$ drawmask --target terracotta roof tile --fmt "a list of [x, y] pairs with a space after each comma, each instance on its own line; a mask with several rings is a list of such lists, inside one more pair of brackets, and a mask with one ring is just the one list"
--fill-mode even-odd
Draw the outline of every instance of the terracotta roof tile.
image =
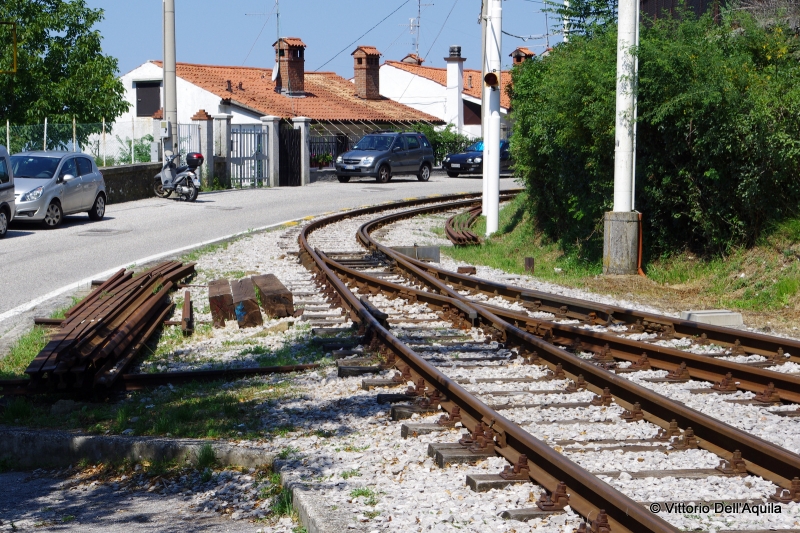
[[424, 59], [419, 57], [416, 53], [410, 53], [404, 57], [402, 61], [406, 63], [406, 60], [412, 60], [408, 63], [414, 63], [422, 65], [421, 64], [426, 60]]
[[530, 57], [534, 57], [536, 54], [532, 51], [526, 47], [519, 47], [513, 51], [510, 55], [510, 56], [514, 56], [515, 54], [520, 53], [526, 56]]
[[[291, 46], [306, 47], [306, 45], [300, 38], [294, 37], [283, 37], [279, 39], [279, 40], [284, 41], [287, 45]], [[273, 47], [279, 42], [277, 41], [272, 44]]]
[[[356, 97], [354, 84], [332, 72], [305, 72], [305, 97], [290, 97], [276, 93], [271, 69], [177, 63], [177, 76], [220, 97], [260, 113], [285, 118], [304, 116], [316, 121], [333, 121], [414, 122], [424, 121], [441, 124], [442, 120], [389, 99], [369, 100]], [[227, 80], [231, 80], [231, 91], [227, 89]], [[160, 67], [162, 61], [151, 61]]]
[[[446, 68], [430, 67], [396, 61], [388, 60], [384, 63], [393, 67], [398, 68], [425, 78], [435, 82], [445, 87], [447, 82]], [[472, 69], [464, 69], [463, 93], [478, 99], [480, 99], [483, 85], [482, 75], [481, 71]], [[510, 108], [511, 102], [505, 88], [511, 85], [511, 75], [510, 71], [502, 71], [501, 78], [503, 82], [504, 88], [501, 94], [501, 106], [506, 109]], [[470, 75], [474, 78], [470, 89], [468, 81]]]
[[204, 110], [206, 109], [201, 109], [196, 112], [194, 116], [191, 117], [191, 120], [195, 121], [208, 120], [212, 120], [212, 117]]
[[363, 51], [366, 55], [375, 55], [380, 56], [381, 54], [378, 49], [372, 46], [359, 46], [350, 54], [353, 55], [359, 50]]

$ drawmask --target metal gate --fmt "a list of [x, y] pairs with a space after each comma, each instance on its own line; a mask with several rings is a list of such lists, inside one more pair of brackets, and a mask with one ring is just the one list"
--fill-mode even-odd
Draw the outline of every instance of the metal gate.
[[[178, 151], [180, 154], [180, 159], [181, 165], [186, 165], [186, 154], [193, 152], [200, 152], [200, 124], [178, 124]], [[210, 156], [207, 154], [202, 154], [206, 157]]]
[[239, 130], [231, 132], [232, 141], [230, 161], [231, 177], [231, 186], [235, 188], [254, 187], [263, 187], [269, 185], [268, 155], [268, 133], [264, 131], [248, 130]]
[[287, 128], [280, 131], [279, 147], [280, 151], [279, 160], [279, 186], [301, 186], [301, 131]]

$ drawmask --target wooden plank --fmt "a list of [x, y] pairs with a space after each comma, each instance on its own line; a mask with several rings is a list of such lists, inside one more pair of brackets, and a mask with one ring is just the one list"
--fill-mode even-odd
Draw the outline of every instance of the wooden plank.
[[209, 295], [209, 305], [211, 310], [214, 327], [221, 328], [225, 326], [225, 320], [233, 320], [235, 317], [231, 288], [228, 280], [224, 279], [212, 280], [208, 285]]
[[193, 331], [193, 317], [191, 297], [190, 291], [185, 291], [183, 305], [182, 309], [181, 328], [184, 335], [190, 335]]
[[273, 318], [291, 317], [294, 313], [293, 295], [278, 279], [274, 274], [268, 274], [251, 277], [256, 288], [260, 304], [266, 315]]
[[263, 320], [256, 297], [255, 286], [251, 278], [246, 278], [230, 282], [235, 316], [240, 328], [254, 327], [263, 324]]

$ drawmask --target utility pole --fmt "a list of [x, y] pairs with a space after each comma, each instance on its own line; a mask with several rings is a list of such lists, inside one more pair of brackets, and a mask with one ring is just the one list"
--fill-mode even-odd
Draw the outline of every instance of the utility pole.
[[[481, 61], [482, 69], [481, 80], [487, 75], [486, 67], [486, 30], [488, 14], [488, 0], [482, 0], [481, 5], [481, 13], [479, 21], [481, 25], [482, 46], [481, 51]], [[486, 109], [485, 91], [481, 91], [481, 108], [482, 110]], [[481, 130], [481, 137], [483, 138], [485, 134], [485, 125], [483, 119], [483, 113], [482, 111]]]
[[[562, 20], [563, 24], [563, 42], [569, 42], [569, 20], [568, 16], [564, 16]], [[564, 9], [568, 12], [570, 5], [569, 0], [564, 0]]]
[[484, 100], [488, 105], [482, 109], [484, 129], [483, 170], [483, 212], [486, 217], [486, 237], [496, 232], [498, 228], [499, 208], [500, 134], [500, 99], [502, 88], [501, 72], [502, 16], [502, 5], [501, 0], [490, 0], [489, 15], [486, 25], [486, 58], [485, 62], [486, 74], [484, 78]]
[[639, 0], [619, 0], [617, 62], [614, 185], [613, 211], [605, 213], [604, 228], [603, 274], [636, 274], [638, 269], [639, 214], [634, 211], [634, 193], [636, 129], [635, 125], [637, 109], [636, 94], [638, 79], [638, 63], [634, 54], [634, 49], [638, 43], [639, 15]]
[[164, 120], [169, 124], [168, 128], [169, 135], [163, 139], [163, 149], [175, 152], [177, 145], [177, 104], [176, 81], [176, 52], [175, 29], [175, 0], [163, 0], [163, 52], [164, 56], [163, 65], [164, 111]]

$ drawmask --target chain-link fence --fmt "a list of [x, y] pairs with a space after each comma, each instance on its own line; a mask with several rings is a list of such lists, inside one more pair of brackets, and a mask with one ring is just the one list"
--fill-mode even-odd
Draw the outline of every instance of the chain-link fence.
[[152, 119], [134, 119], [130, 122], [57, 124], [49, 123], [26, 125], [0, 124], [0, 143], [5, 144], [11, 154], [24, 151], [39, 150], [65, 150], [85, 153], [94, 157], [99, 167], [151, 162], [157, 154], [153, 154], [152, 143], [154, 139]]

